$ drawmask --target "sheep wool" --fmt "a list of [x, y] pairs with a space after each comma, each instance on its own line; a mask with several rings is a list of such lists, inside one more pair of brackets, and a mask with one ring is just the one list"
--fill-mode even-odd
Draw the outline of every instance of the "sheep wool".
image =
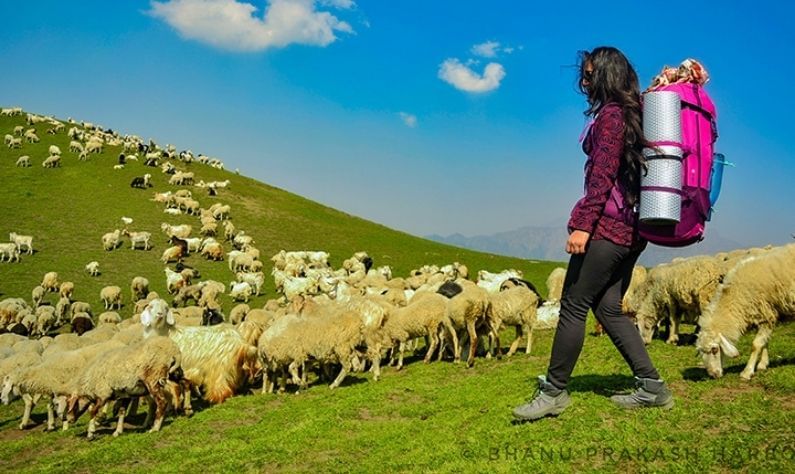
[[769, 365], [768, 344], [775, 324], [781, 317], [795, 317], [795, 243], [783, 247], [748, 257], [739, 262], [725, 277], [705, 311], [699, 319], [701, 330], [696, 346], [703, 356], [706, 369], [710, 376], [717, 378], [722, 376], [721, 352], [730, 357], [738, 356], [739, 352], [734, 345], [739, 337], [751, 326], [758, 326], [758, 332], [752, 343], [752, 352], [740, 378], [751, 379], [756, 369], [763, 370]]

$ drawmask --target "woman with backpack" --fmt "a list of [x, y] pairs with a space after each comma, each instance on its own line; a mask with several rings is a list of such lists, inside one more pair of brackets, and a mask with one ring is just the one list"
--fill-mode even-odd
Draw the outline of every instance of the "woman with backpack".
[[[565, 250], [571, 255], [565, 280], [559, 320], [555, 335], [547, 375], [539, 377], [538, 393], [532, 401], [513, 410], [513, 417], [526, 422], [560, 414], [570, 403], [567, 385], [583, 346], [587, 313], [591, 308], [636, 377], [636, 390], [628, 395], [614, 395], [611, 399], [622, 408], [657, 407], [671, 408], [674, 400], [652, 363], [639, 333], [630, 318], [621, 313], [621, 300], [629, 285], [633, 268], [646, 243], [638, 234], [637, 214], [634, 210], [639, 198], [641, 169], [645, 166], [642, 151], [644, 143], [641, 121], [640, 89], [637, 74], [627, 59], [617, 48], [600, 47], [588, 52], [581, 52], [579, 89], [587, 98], [589, 108], [584, 113], [593, 120], [584, 134], [583, 149], [588, 157], [585, 166], [585, 196], [576, 203], [568, 223], [569, 235]], [[623, 199], [616, 199], [615, 193], [621, 193]], [[623, 201], [619, 207], [615, 201]]]

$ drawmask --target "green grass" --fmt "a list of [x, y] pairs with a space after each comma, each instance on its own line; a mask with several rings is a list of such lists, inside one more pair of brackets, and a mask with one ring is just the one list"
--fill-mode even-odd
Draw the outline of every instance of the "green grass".
[[[607, 337], [588, 336], [571, 383], [573, 404], [559, 418], [513, 426], [510, 411], [533, 394], [535, 376], [546, 371], [553, 332], [537, 332], [532, 353], [496, 361], [478, 358], [473, 368], [447, 362], [427, 364], [412, 358], [402, 372], [386, 367], [381, 381], [373, 383], [369, 374], [353, 374], [337, 391], [318, 384], [298, 394], [236, 396], [221, 405], [204, 408], [191, 418], [168, 418], [162, 432], [148, 435], [132, 428], [115, 440], [105, 428], [94, 442], [85, 441], [85, 417], [69, 432], [44, 433], [41, 424], [26, 432], [17, 429], [22, 409], [20, 401], [0, 408], [0, 472], [258, 471], [569, 472], [588, 471], [665, 472], [793, 472], [795, 468], [795, 324], [777, 326], [770, 345], [771, 367], [746, 383], [738, 378], [754, 335], [746, 335], [737, 343], [743, 357], [728, 362], [727, 375], [718, 380], [707, 379], [692, 346], [670, 346], [657, 339], [648, 347], [652, 358], [676, 396], [676, 406], [671, 411], [649, 410], [625, 412], [613, 407], [607, 396], [631, 387], [630, 371]], [[48, 270], [76, 283], [75, 296], [99, 308], [99, 289], [106, 284], [119, 284], [129, 300], [128, 283], [134, 275], [148, 276], [154, 289], [165, 294], [165, 281], [159, 257], [166, 244], [159, 230], [160, 222], [195, 222], [191, 217], [170, 218], [151, 200], [152, 192], [129, 189], [130, 178], [150, 170], [134, 163], [121, 172], [111, 169], [119, 150], [110, 149], [85, 164], [69, 153], [66, 135], [49, 136], [37, 125], [43, 144], [25, 145], [21, 151], [0, 148], [0, 238], [10, 231], [34, 235], [35, 256], [23, 256], [20, 264], [0, 263], [0, 293], [30, 299], [30, 291]], [[231, 204], [233, 223], [253, 236], [265, 257], [283, 249], [322, 249], [331, 252], [334, 266], [357, 250], [367, 250], [378, 265], [391, 264], [397, 277], [425, 263], [464, 262], [472, 272], [516, 267], [541, 288], [554, 262], [534, 262], [473, 252], [426, 241], [345, 214], [243, 177], [196, 164], [190, 166], [200, 180], [231, 179], [231, 187], [216, 199]], [[156, 237], [156, 248], [150, 252], [129, 250], [129, 243], [111, 253], [101, 250], [100, 235], [121, 225], [120, 216], [134, 217], [133, 230], [150, 230]], [[224, 263], [207, 262], [194, 255], [187, 260], [207, 277], [229, 283], [231, 275]], [[42, 169], [41, 163], [51, 142], [65, 150], [62, 169]], [[94, 279], [83, 273], [84, 264], [97, 259], [104, 274]], [[31, 155], [34, 166], [26, 170], [13, 167], [21, 154]], [[154, 171], [155, 190], [172, 189], [158, 169]], [[9, 130], [22, 119], [1, 117], [0, 131]], [[271, 280], [265, 295], [253, 301], [252, 306], [274, 296]], [[40, 424], [46, 416], [42, 407], [35, 408], [33, 419]], [[205, 207], [217, 198], [198, 197]], [[132, 311], [128, 300], [122, 316]], [[223, 300], [227, 312], [233, 303]]]

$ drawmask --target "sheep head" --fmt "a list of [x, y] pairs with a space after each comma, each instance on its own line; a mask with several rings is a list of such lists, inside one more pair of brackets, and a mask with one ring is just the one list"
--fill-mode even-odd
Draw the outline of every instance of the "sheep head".
[[173, 313], [165, 300], [157, 298], [148, 303], [141, 315], [140, 320], [145, 329], [145, 334], [149, 334], [153, 332], [160, 333], [175, 325], [175, 321]]
[[703, 332], [699, 337], [696, 345], [699, 352], [702, 356], [705, 368], [710, 376], [715, 379], [722, 377], [723, 373], [722, 362], [722, 356], [733, 358], [739, 356], [739, 352], [733, 344], [723, 335], [719, 333], [714, 333], [710, 334]]

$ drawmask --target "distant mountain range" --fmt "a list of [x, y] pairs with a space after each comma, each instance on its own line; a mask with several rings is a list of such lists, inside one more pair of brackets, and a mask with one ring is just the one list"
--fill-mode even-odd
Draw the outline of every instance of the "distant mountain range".
[[[520, 258], [567, 262], [569, 257], [564, 250], [567, 233], [563, 225], [552, 227], [539, 227], [529, 226], [506, 232], [468, 237], [457, 233], [448, 236], [432, 235], [424, 236], [428, 239], [464, 248]], [[745, 247], [740, 243], [723, 237], [713, 231], [708, 232], [705, 240], [697, 244], [681, 249], [672, 249], [655, 246], [650, 244], [641, 256], [640, 263], [646, 266], [651, 266], [669, 261], [673, 258], [704, 254], [710, 254]]]

